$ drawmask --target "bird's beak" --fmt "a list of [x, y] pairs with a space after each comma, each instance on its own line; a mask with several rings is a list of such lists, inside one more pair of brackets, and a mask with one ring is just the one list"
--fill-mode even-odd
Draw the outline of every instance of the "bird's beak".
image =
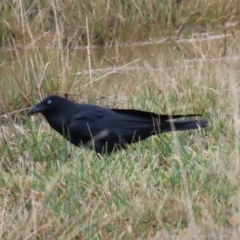
[[28, 112], [28, 115], [31, 115], [42, 112], [43, 111], [43, 107], [39, 104], [38, 104], [34, 106], [29, 110], [28, 110], [27, 114]]

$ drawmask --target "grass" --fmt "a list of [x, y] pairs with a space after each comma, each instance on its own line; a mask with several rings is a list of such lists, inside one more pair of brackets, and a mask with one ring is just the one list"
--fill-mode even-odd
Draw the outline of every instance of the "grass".
[[50, 46], [60, 46], [58, 45], [71, 46], [76, 44], [85, 45], [88, 41], [88, 28], [90, 29], [89, 34], [90, 42], [95, 44], [108, 46], [119, 42], [133, 40], [131, 41], [142, 40], [164, 36], [172, 37], [175, 36], [187, 36], [196, 31], [204, 29], [210, 32], [213, 28], [223, 32], [222, 27], [229, 19], [239, 20], [239, 4], [237, 1], [213, 0], [207, 2], [199, 0], [197, 1], [169, 1], [147, 0], [136, 1], [132, 0], [127, 2], [121, 0], [111, 1], [91, 1], [85, 0], [80, 2], [76, 0], [70, 2], [62, 1], [30, 0], [18, 1], [7, 0], [0, 4], [0, 17], [1, 15], [0, 28], [0, 46], [17, 44], [17, 46], [36, 44], [43, 47], [47, 44]]
[[[2, 39], [3, 51], [11, 45], [12, 49], [1, 53], [0, 58], [0, 114], [1, 131], [0, 136], [1, 169], [0, 174], [0, 239], [218, 239], [239, 239], [239, 171], [240, 167], [239, 116], [239, 63], [221, 57], [224, 51], [227, 57], [239, 54], [239, 34], [235, 30], [231, 37], [214, 41], [179, 43], [172, 39], [165, 43], [134, 47], [118, 47], [102, 49], [89, 49], [82, 50], [62, 48], [61, 44], [66, 32], [62, 32], [63, 22], [72, 32], [68, 32], [72, 40], [76, 36], [74, 31], [82, 26], [86, 27], [78, 1], [72, 1], [72, 5], [61, 2], [27, 1], [15, 3], [15, 12], [10, 1], [5, 1], [2, 7], [6, 21], [0, 22], [11, 28], [16, 38], [4, 33]], [[27, 117], [26, 110], [46, 95], [52, 93], [66, 96], [75, 101], [93, 103], [104, 106], [142, 109], [162, 113], [202, 113], [209, 121], [209, 128], [199, 131], [193, 131], [155, 136], [110, 156], [99, 159], [93, 152], [71, 146], [57, 134], [51, 130], [41, 116]], [[203, 1], [190, 1], [177, 6], [180, 12], [168, 11], [162, 16], [154, 10], [155, 6], [164, 10], [171, 7], [169, 3], [162, 1], [151, 2], [143, 1], [130, 1], [126, 7], [125, 2], [117, 1], [107, 9], [101, 0], [97, 5], [91, 0], [85, 7], [93, 13], [88, 15], [89, 29], [89, 43], [93, 43], [96, 30], [100, 26], [99, 16], [108, 16], [107, 13], [118, 13], [129, 21], [127, 26], [116, 26], [114, 32], [117, 41], [142, 39], [142, 33], [151, 38], [151, 32], [140, 32], [137, 23], [140, 17], [154, 19], [153, 30], [157, 24], [167, 32], [173, 28], [173, 13], [176, 23], [181, 22], [197, 9], [204, 11], [204, 17], [190, 23], [195, 26], [199, 22], [208, 29], [212, 29], [214, 19], [227, 19], [227, 11], [234, 8], [238, 12], [238, 6], [232, 1], [211, 1], [204, 5]], [[83, 74], [86, 70], [107, 68], [114, 67], [112, 71]], [[47, 39], [44, 32], [51, 29], [51, 39]], [[77, 21], [74, 15], [67, 14], [69, 9], [83, 21]], [[57, 43], [54, 48], [46, 48], [44, 43], [52, 44]], [[20, 48], [21, 40], [24, 48]], [[182, 30], [187, 31], [187, 26]]]

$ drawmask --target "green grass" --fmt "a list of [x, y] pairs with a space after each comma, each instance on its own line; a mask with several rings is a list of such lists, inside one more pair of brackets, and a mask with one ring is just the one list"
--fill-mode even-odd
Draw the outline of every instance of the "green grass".
[[218, 29], [223, 33], [222, 25], [230, 19], [239, 20], [239, 3], [236, 1], [215, 0], [207, 1], [195, 1], [183, 0], [181, 4], [166, 0], [162, 1], [155, 0], [125, 1], [120, 0], [112, 1], [94, 1], [84, 0], [80, 2], [78, 0], [66, 1], [27, 0], [18, 2], [11, 0], [7, 0], [0, 4], [0, 46], [17, 44], [19, 46], [32, 44], [33, 42], [39, 46], [44, 46], [48, 44], [52, 46], [81, 44], [84, 45], [88, 43], [88, 31], [90, 43], [109, 45], [128, 40], [143, 40], [165, 36], [173, 37], [177, 35], [189, 36], [196, 31], [203, 29], [209, 31], [213, 29]]
[[[29, 118], [24, 114], [11, 118], [19, 127], [15, 128], [10, 124], [6, 127], [8, 131], [2, 138], [1, 149], [2, 154], [0, 190], [2, 206], [0, 211], [3, 215], [1, 237], [7, 239], [22, 237], [23, 239], [48, 236], [52, 239], [132, 239], [136, 237], [143, 239], [152, 237], [159, 238], [175, 238], [184, 234], [208, 238], [212, 235], [216, 235], [216, 239], [227, 233], [232, 225], [239, 223], [234, 220], [228, 222], [238, 214], [238, 200], [238, 173], [239, 141], [233, 127], [229, 124], [230, 118], [226, 116], [226, 106], [221, 105], [210, 107], [216, 101], [224, 102], [222, 98], [217, 100], [209, 94], [201, 98], [210, 124], [209, 128], [200, 132], [195, 131], [157, 136], [132, 146], [126, 151], [119, 152], [101, 160], [92, 152], [72, 147], [58, 135], [50, 130], [47, 124], [39, 117]], [[169, 102], [156, 103], [157, 95], [145, 91], [132, 99], [128, 106], [157, 111], [180, 106], [178, 97], [174, 93], [166, 92]], [[185, 112], [197, 111], [198, 105], [197, 99], [190, 101], [192, 92], [197, 96], [202, 96], [201, 83], [194, 88], [193, 84], [185, 87], [187, 95], [182, 106]], [[214, 112], [207, 113], [208, 109]]]
[[[239, 117], [239, 63], [221, 58], [225, 48], [227, 56], [239, 55], [239, 34], [234, 28], [234, 33], [231, 37], [214, 41], [182, 43], [171, 40], [163, 44], [140, 47], [120, 47], [100, 49], [84, 50], [79, 51], [60, 48], [62, 40], [66, 33], [61, 31], [64, 23], [69, 30], [70, 37], [75, 38], [74, 32], [81, 26], [86, 27], [85, 16], [80, 14], [83, 7], [92, 13], [88, 15], [90, 42], [94, 42], [95, 33], [102, 23], [98, 20], [110, 13], [118, 13], [127, 19], [127, 26], [116, 25], [114, 35], [118, 41], [146, 39], [156, 32], [156, 25], [166, 33], [173, 29], [173, 25], [181, 22], [197, 9], [205, 14], [194, 20], [188, 18], [191, 24], [201, 24], [209, 29], [218, 22], [213, 19], [225, 19], [232, 9], [238, 10], [238, 5], [232, 1], [211, 1], [204, 5], [203, 1], [186, 1], [171, 10], [165, 11], [171, 7], [168, 1], [129, 1], [129, 6], [123, 1], [117, 1], [107, 9], [101, 0], [97, 4], [93, 1], [80, 3], [74, 0], [71, 4], [42, 1], [24, 1], [24, 5], [15, 2], [16, 11], [12, 11], [11, 1], [7, 1], [1, 6], [3, 25], [9, 24], [16, 36], [11, 43], [6, 41], [7, 31], [3, 35], [1, 43], [5, 50], [9, 43], [14, 49], [0, 54], [0, 161], [0, 213], [1, 217], [0, 232], [0, 239], [214, 239], [238, 239], [239, 217], [240, 124]], [[90, 151], [72, 146], [50, 128], [41, 116], [28, 117], [25, 111], [47, 94], [67, 95], [70, 99], [80, 102], [91, 103], [109, 107], [142, 109], [162, 113], [200, 113], [209, 120], [209, 127], [200, 131], [194, 131], [163, 134], [132, 145], [126, 150], [100, 158]], [[80, 71], [112, 67], [118, 68], [122, 72], [94, 72], [87, 74], [74, 74]], [[154, 25], [149, 33], [136, 23], [141, 18]], [[51, 39], [47, 39], [43, 33], [51, 29]], [[55, 43], [55, 48], [47, 49], [46, 43], [51, 44]], [[19, 48], [22, 42], [26, 46], [30, 48]], [[154, 11], [156, 6], [162, 11]], [[196, 57], [199, 61], [189, 61]], [[23, 28], [18, 27], [24, 21]], [[102, 26], [104, 35], [106, 29]], [[67, 14], [71, 10], [72, 15]]]

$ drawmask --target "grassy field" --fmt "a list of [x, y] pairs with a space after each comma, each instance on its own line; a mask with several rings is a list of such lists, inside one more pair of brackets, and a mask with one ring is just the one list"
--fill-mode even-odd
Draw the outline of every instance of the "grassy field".
[[227, 1], [225, 0], [211, 0], [207, 1], [199, 0], [194, 1], [190, 0], [175, 0], [171, 1], [165, 0], [160, 1], [156, 0], [122, 1], [124, 0], [108, 1], [100, 0], [96, 1], [90, 0], [84, 0], [80, 1], [76, 0], [67, 1], [27, 0], [21, 1], [7, 0], [0, 3], [0, 12], [1, 16], [0, 27], [0, 45], [2, 46], [15, 44], [19, 46], [28, 44], [33, 45], [44, 46], [47, 44], [51, 46], [79, 44], [84, 45], [90, 41], [92, 43], [109, 46], [113, 43], [132, 40], [145, 40], [151, 38], [158, 38], [159, 36], [170, 37], [177, 35], [182, 35], [186, 36], [198, 29], [212, 30], [213, 28], [222, 31], [222, 25], [231, 19], [238, 20], [240, 12], [240, 3], [236, 0]]
[[[232, 29], [232, 35], [217, 41], [196, 41], [181, 43], [176, 41], [176, 33], [188, 38], [201, 28], [212, 34], [230, 31], [222, 26], [230, 19], [238, 21], [239, 1], [184, 1], [171, 4], [167, 1], [65, 1], [7, 1], [0, 4], [1, 19], [0, 26], [1, 45], [0, 64], [0, 151], [1, 155], [0, 188], [0, 239], [153, 239], [239, 239], [240, 215], [240, 129], [239, 106], [240, 83], [239, 64], [230, 57], [240, 55], [240, 42], [238, 29]], [[79, 102], [94, 103], [102, 106], [132, 108], [153, 111], [160, 113], [200, 113], [209, 120], [209, 127], [203, 130], [155, 136], [132, 146], [126, 150], [100, 159], [93, 152], [71, 146], [50, 128], [41, 116], [27, 117], [26, 110], [47, 94], [58, 94]], [[170, 38], [163, 44], [154, 44], [146, 46], [110, 47], [112, 43], [122, 42], [126, 40], [144, 40], [161, 36]], [[80, 45], [89, 44], [85, 50], [71, 49], [68, 43]], [[106, 72], [88, 70], [112, 68]], [[111, 17], [118, 21], [111, 26]], [[101, 47], [93, 50], [92, 43]]]

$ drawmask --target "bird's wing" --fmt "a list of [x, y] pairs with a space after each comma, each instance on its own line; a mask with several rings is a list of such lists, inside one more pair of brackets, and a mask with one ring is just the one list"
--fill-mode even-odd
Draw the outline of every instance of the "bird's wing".
[[117, 113], [124, 114], [129, 115], [127, 116], [132, 116], [137, 117], [143, 119], [152, 119], [154, 118], [159, 119], [163, 121], [180, 118], [187, 117], [193, 117], [202, 116], [199, 114], [178, 114], [170, 115], [172, 114], [167, 115], [161, 114], [157, 114], [153, 112], [144, 111], [140, 110], [130, 109], [110, 109], [113, 111]]
[[80, 111], [82, 112], [77, 112], [72, 116], [71, 117], [68, 125], [69, 129], [70, 132], [80, 136], [85, 137], [92, 138], [90, 137], [94, 136], [103, 130], [99, 124], [99, 121], [106, 116], [106, 114], [104, 110], [100, 110], [92, 109], [94, 110], [88, 109], [90, 110]]
[[171, 116], [167, 115], [159, 115], [154, 113], [136, 110], [120, 109], [93, 108], [88, 108], [83, 111], [77, 112], [71, 117], [69, 126], [69, 130], [75, 134], [85, 137], [90, 137], [95, 136], [102, 132], [107, 130], [108, 134], [106, 137], [111, 138], [115, 136], [121, 136], [127, 139], [132, 136], [138, 132], [138, 134], [143, 134], [147, 133], [148, 136], [151, 135], [151, 131], [155, 131], [154, 128], [160, 128], [160, 122], [162, 122], [177, 118], [194, 116], [198, 116], [196, 114], [180, 115], [175, 115]]
[[115, 113], [108, 109], [88, 109], [87, 111], [83, 111], [76, 113], [72, 116], [70, 121], [68, 127], [71, 137], [71, 142], [77, 145], [81, 142], [85, 147], [90, 148], [94, 147], [97, 152], [103, 152], [105, 147], [106, 142], [108, 142], [107, 150], [110, 154], [116, 146], [117, 144], [119, 148], [124, 148], [127, 146], [126, 142], [124, 138], [120, 137], [121, 134], [119, 130], [121, 120], [120, 120]]
[[137, 130], [141, 131], [142, 129], [145, 130], [153, 129], [152, 117], [135, 114], [131, 111], [127, 112], [116, 111], [108, 109], [88, 109], [85, 111], [78, 112], [74, 114], [71, 118], [69, 125], [69, 131], [75, 135], [79, 135], [81, 137], [86, 137], [90, 138], [94, 136], [94, 137], [101, 133], [105, 130], [105, 135], [104, 140], [112, 139], [112, 138], [120, 136], [127, 139], [131, 138]]
[[152, 117], [135, 115], [135, 114], [129, 111], [129, 112], [114, 111], [110, 109], [101, 108], [97, 108], [91, 109], [89, 108], [84, 111], [75, 113], [71, 119], [69, 126], [69, 130], [72, 135], [78, 136], [78, 138], [90, 138], [98, 136], [102, 134], [103, 135], [102, 140], [106, 141], [111, 140], [120, 136], [124, 139], [129, 143], [132, 141], [132, 137], [139, 131], [139, 135], [142, 131], [151, 131], [153, 128], [153, 124]]

